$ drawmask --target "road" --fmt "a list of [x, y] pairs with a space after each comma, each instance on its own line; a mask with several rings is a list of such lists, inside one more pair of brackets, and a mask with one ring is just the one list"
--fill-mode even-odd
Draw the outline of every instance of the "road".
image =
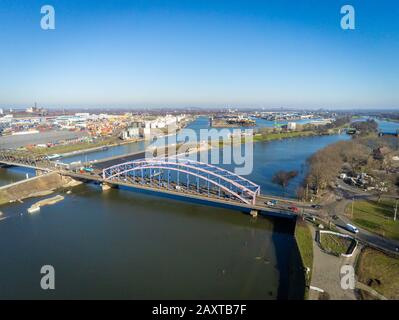
[[[330, 219], [332, 219], [337, 227], [339, 227], [341, 232], [355, 236], [344, 228], [347, 223], [351, 223], [350, 219], [345, 216], [345, 208], [350, 205], [353, 199], [370, 199], [376, 196], [373, 194], [348, 185], [339, 179], [337, 183], [338, 186], [336, 191], [342, 196], [342, 200], [334, 202], [324, 207], [324, 211], [328, 213]], [[362, 242], [366, 243], [391, 252], [399, 253], [399, 242], [394, 240], [388, 239], [368, 231], [358, 226], [355, 226], [359, 229], [359, 233], [355, 237]], [[339, 218], [336, 219], [332, 218], [335, 216]]]

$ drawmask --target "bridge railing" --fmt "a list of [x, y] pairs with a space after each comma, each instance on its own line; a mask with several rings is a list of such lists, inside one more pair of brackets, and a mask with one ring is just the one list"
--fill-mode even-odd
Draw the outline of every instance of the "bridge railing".
[[26, 166], [34, 168], [43, 169], [56, 169], [56, 164], [45, 157], [47, 156], [42, 156], [33, 154], [26, 151], [22, 151], [5, 149], [0, 149], [0, 163], [11, 164]]

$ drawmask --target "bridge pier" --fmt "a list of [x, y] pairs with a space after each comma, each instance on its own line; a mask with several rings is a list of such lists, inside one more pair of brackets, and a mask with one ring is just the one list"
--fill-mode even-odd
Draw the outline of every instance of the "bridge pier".
[[258, 215], [258, 210], [254, 210], [254, 209], [250, 211], [250, 215], [254, 218], [256, 218]]
[[102, 189], [102, 191], [107, 191], [111, 189], [111, 186], [108, 184], [103, 182], [101, 185]]

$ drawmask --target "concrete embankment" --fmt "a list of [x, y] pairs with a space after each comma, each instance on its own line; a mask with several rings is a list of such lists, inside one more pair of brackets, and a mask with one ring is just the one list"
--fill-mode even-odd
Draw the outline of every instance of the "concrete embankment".
[[46, 174], [21, 181], [6, 186], [0, 187], [0, 205], [21, 200], [28, 198], [37, 197], [48, 195], [52, 193], [56, 190], [60, 188], [65, 188], [72, 187], [81, 183], [71, 178], [63, 176], [56, 172], [52, 172]]

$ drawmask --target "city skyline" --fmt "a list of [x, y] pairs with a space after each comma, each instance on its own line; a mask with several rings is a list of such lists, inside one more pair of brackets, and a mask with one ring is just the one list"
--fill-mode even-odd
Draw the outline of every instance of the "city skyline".
[[40, 29], [40, 9], [43, 3], [35, 0], [27, 4], [23, 1], [3, 1], [2, 6], [8, 9], [0, 12], [2, 24], [0, 35], [4, 48], [0, 53], [0, 65], [3, 76], [0, 81], [0, 108], [32, 106], [34, 101], [47, 108], [62, 107], [87, 108], [156, 108], [196, 107], [203, 108], [226, 107], [314, 109], [393, 109], [399, 107], [399, 98], [394, 89], [399, 87], [398, 37], [398, 10], [393, 1], [351, 1], [356, 13], [356, 30], [342, 30], [340, 23], [343, 1], [302, 1], [294, 4], [290, 1], [251, 1], [250, 5], [243, 1], [204, 1], [200, 2], [180, 1], [103, 1], [99, 4], [93, 1], [77, 2], [52, 1], [55, 11], [56, 30], [44, 30]]

